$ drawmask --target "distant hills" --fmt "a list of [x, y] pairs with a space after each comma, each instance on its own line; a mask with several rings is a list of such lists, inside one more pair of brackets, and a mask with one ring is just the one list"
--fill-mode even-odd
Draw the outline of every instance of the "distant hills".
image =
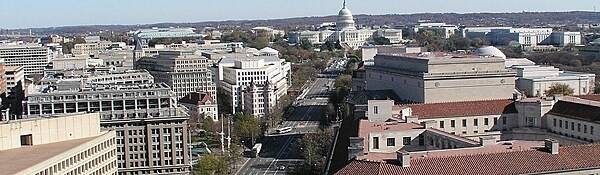
[[[532, 12], [510, 13], [470, 13], [466, 14], [448, 13], [395, 14], [383, 15], [355, 15], [356, 24], [369, 26], [380, 25], [399, 26], [413, 24], [420, 20], [429, 20], [458, 25], [471, 26], [523, 26], [527, 27], [542, 26], [571, 26], [578, 24], [600, 23], [600, 12], [595, 12], [574, 11], [572, 12]], [[280, 29], [292, 30], [320, 24], [324, 22], [334, 22], [337, 16], [326, 16], [322, 17], [304, 17], [280, 19], [260, 20], [242, 20], [220, 21], [201, 22], [191, 23], [166, 23], [135, 25], [103, 25], [81, 26], [72, 26], [45, 28], [36, 28], [31, 30], [38, 34], [70, 34], [93, 33], [101, 31], [111, 31], [122, 32], [134, 30], [141, 28], [160, 27], [194, 27], [200, 29], [206, 27], [213, 27], [229, 29], [236, 28], [248, 29], [257, 26], [271, 26]], [[25, 32], [29, 32], [27, 28], [15, 31]]]

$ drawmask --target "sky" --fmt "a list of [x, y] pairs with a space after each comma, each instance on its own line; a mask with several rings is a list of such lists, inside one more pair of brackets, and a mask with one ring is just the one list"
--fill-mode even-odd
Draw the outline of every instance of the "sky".
[[[103, 24], [149, 24], [165, 22], [194, 22], [257, 19], [273, 19], [295, 17], [336, 15], [342, 5], [342, 0], [0, 0], [0, 28], [9, 29], [21, 28]], [[450, 12], [455, 13], [489, 12], [556, 11], [593, 11], [596, 6], [600, 11], [600, 0], [348, 0], [348, 6], [354, 14], [398, 14]]]

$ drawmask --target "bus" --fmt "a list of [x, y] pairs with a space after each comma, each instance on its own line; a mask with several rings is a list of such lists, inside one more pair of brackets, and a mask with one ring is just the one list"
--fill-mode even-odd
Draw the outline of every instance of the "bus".
[[254, 145], [251, 151], [251, 155], [250, 156], [254, 158], [259, 157], [259, 154], [262, 148], [262, 144], [260, 143], [258, 143]]
[[292, 128], [290, 127], [283, 127], [285, 128], [280, 128], [276, 130], [277, 135], [278, 134], [282, 134], [287, 133], [292, 131]]

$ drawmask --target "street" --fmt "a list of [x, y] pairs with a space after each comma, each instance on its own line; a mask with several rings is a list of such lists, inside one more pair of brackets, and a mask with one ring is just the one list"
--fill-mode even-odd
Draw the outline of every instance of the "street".
[[298, 147], [297, 143], [304, 133], [314, 132], [318, 129], [320, 117], [322, 116], [322, 108], [327, 105], [328, 99], [328, 87], [333, 87], [334, 78], [318, 78], [310, 85], [304, 94], [295, 101], [295, 107], [293, 113], [286, 118], [277, 128], [289, 127], [293, 128], [291, 132], [283, 134], [274, 134], [274, 132], [270, 132], [263, 141], [263, 148], [259, 157], [250, 159], [236, 174], [243, 175], [264, 175], [287, 174], [287, 171], [293, 170], [297, 166], [302, 164], [303, 160]]

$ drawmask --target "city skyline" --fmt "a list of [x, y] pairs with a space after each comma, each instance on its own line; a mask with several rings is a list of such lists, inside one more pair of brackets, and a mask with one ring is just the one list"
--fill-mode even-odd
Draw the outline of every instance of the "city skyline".
[[[0, 2], [0, 18], [5, 19], [0, 28], [11, 29], [86, 25], [124, 25], [147, 24], [170, 22], [177, 23], [236, 20], [276, 19], [297, 17], [320, 16], [333, 16], [342, 5], [342, 0], [330, 0], [326, 1], [308, 0], [295, 2], [271, 0], [244, 1], [236, 0], [212, 1], [201, 1], [181, 0], [165, 4], [155, 0], [150, 0], [143, 3], [130, 1], [118, 2], [114, 0], [100, 1], [87, 1], [65, 0], [60, 3], [40, 1], [32, 4], [33, 0], [26, 1], [6, 1]], [[600, 0], [581, 0], [576, 3], [565, 3], [559, 0], [537, 1], [524, 1], [512, 0], [483, 2], [475, 0], [459, 0], [453, 1], [425, 0], [417, 2], [412, 1], [408, 2], [404, 1], [384, 0], [363, 1], [351, 0], [346, 3], [354, 14], [369, 14], [373, 15], [394, 14], [441, 13], [520, 12], [526, 11], [533, 12], [586, 11], [593, 11], [600, 6]], [[53, 13], [62, 16], [58, 18], [54, 15], [43, 15]], [[384, 7], [377, 4], [389, 4]]]

